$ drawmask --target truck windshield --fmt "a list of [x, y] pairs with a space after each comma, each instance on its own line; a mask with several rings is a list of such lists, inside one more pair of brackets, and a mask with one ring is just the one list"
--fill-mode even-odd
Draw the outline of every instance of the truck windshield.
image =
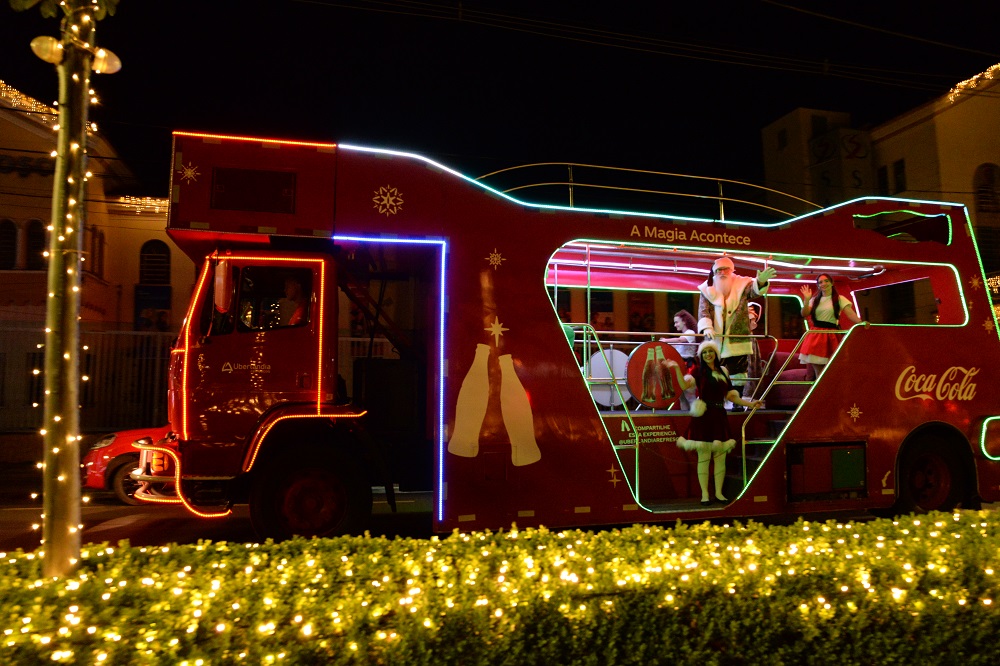
[[252, 266], [243, 268], [239, 283], [238, 328], [242, 331], [256, 331], [305, 325], [309, 322], [311, 297], [312, 275], [309, 269]]

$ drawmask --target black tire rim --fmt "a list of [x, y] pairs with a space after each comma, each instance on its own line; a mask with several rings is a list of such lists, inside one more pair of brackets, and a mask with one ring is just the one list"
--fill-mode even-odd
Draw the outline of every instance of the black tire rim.
[[920, 508], [927, 511], [935, 510], [944, 506], [951, 494], [953, 482], [951, 469], [947, 462], [941, 456], [931, 453], [926, 453], [915, 458], [910, 468], [908, 483], [915, 504]]
[[139, 502], [133, 498], [135, 491], [139, 489], [140, 483], [132, 479], [130, 475], [131, 470], [136, 466], [132, 464], [126, 464], [116, 470], [114, 480], [115, 487], [113, 489], [118, 497], [123, 501]]
[[281, 506], [282, 521], [287, 525], [289, 533], [309, 536], [322, 535], [334, 531], [343, 521], [347, 513], [349, 504], [347, 489], [337, 476], [320, 470], [314, 470], [305, 472], [291, 479], [285, 489]]

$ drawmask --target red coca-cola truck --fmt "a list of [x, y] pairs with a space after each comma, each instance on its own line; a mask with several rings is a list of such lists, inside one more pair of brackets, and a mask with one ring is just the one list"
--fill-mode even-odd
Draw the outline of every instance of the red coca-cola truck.
[[[372, 510], [372, 486], [383, 487], [391, 505], [395, 489], [432, 491], [434, 530], [499, 528], [511, 525], [581, 526], [846, 510], [903, 511], [967, 507], [1000, 498], [1000, 409], [996, 318], [966, 209], [955, 203], [864, 198], [798, 217], [759, 223], [526, 203], [418, 155], [353, 146], [175, 132], [168, 233], [201, 268], [169, 368], [169, 437], [140, 443], [139, 500], [182, 503], [197, 516], [224, 516], [234, 503], [247, 503], [260, 536], [323, 535], [362, 529]], [[755, 352], [746, 390], [764, 406], [727, 416], [738, 443], [726, 459], [725, 502], [701, 503], [696, 454], [676, 445], [692, 419], [676, 381], [655, 369], [688, 356], [673, 322], [679, 309], [696, 310], [700, 286], [723, 254], [734, 263], [736, 274], [753, 277], [768, 266], [778, 272], [757, 295], [761, 324], [749, 339]], [[856, 325], [842, 318], [837, 350], [817, 378], [799, 360], [798, 349], [812, 324], [800, 316], [802, 285], [814, 285], [824, 273], [867, 323]]]

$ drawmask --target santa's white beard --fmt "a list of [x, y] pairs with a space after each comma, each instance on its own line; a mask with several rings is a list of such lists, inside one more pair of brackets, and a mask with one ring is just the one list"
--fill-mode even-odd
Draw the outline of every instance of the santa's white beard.
[[718, 275], [714, 277], [714, 285], [717, 291], [719, 291], [723, 296], [728, 298], [733, 284], [731, 276], [726, 276]]

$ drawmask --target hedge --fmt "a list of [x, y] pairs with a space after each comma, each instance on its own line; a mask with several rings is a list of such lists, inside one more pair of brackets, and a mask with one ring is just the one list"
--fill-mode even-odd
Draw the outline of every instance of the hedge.
[[599, 531], [529, 529], [468, 533], [428, 539], [354, 537], [245, 544], [218, 542], [151, 548], [101, 544], [84, 547], [78, 568], [70, 578], [42, 579], [40, 554], [17, 551], [0, 556], [0, 659], [3, 663], [154, 664], [547, 664], [751, 664], [994, 663], [1000, 616], [995, 609], [1000, 538], [988, 512], [967, 511], [850, 523], [801, 521], [780, 527], [756, 524], [645, 526]]

